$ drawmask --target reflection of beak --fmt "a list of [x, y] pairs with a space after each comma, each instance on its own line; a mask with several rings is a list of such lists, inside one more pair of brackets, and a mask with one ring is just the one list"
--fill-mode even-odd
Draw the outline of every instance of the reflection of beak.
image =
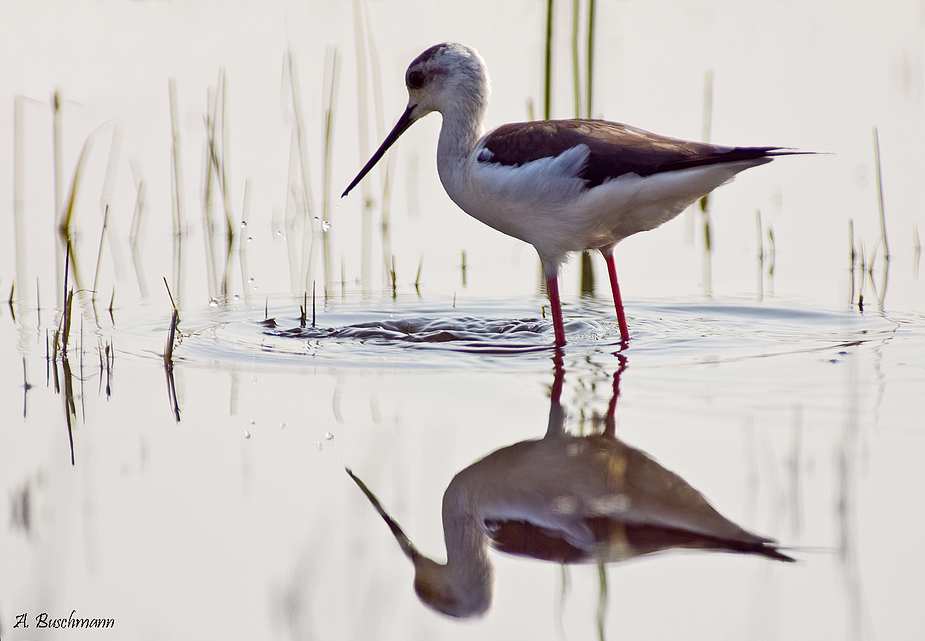
[[[390, 147], [410, 126], [416, 119], [412, 117], [412, 113], [417, 105], [409, 105], [396, 124], [378, 149], [342, 194], [344, 198], [365, 176], [381, 158]], [[354, 480], [359, 480], [354, 477]]]
[[[346, 472], [356, 483], [364, 493], [378, 513], [384, 519], [406, 556], [413, 561], [421, 556], [400, 527], [385, 511], [377, 498], [369, 489], [349, 468], [345, 468]], [[397, 125], [383, 145], [354, 183], [357, 182], [384, 152], [391, 143], [408, 127], [410, 123], [405, 123], [405, 116], [398, 122], [405, 125], [400, 131]], [[405, 115], [411, 112], [409, 108]]]

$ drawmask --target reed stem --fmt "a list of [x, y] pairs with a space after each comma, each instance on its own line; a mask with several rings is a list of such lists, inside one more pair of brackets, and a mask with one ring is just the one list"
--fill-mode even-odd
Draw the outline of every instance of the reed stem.
[[573, 88], [574, 110], [574, 118], [580, 118], [582, 114], [581, 103], [582, 98], [579, 47], [579, 28], [580, 0], [572, 0], [571, 46]]
[[882, 176], [880, 147], [878, 130], [875, 126], [873, 130], [875, 151], [875, 161], [877, 176], [877, 182], [882, 243], [884, 248], [884, 261], [889, 264], [890, 258], [890, 254], [887, 236], [885, 217], [884, 197]]
[[586, 111], [585, 118], [592, 118], [593, 81], [594, 63], [595, 35], [596, 19], [596, 0], [589, 0], [588, 9], [587, 52], [586, 53], [587, 58], [586, 71], [586, 94], [585, 105]]
[[547, 0], [546, 31], [545, 38], [544, 75], [544, 88], [543, 119], [551, 119], [551, 114], [552, 71], [552, 45], [554, 10], [554, 0]]
[[331, 219], [331, 168], [333, 141], [333, 121], [336, 107], [339, 73], [339, 57], [336, 48], [330, 52], [330, 63], [326, 72], [328, 76], [324, 89], [327, 97], [323, 124], [324, 138], [323, 142], [322, 197], [322, 219], [324, 227], [322, 231], [322, 240], [325, 286], [326, 291], [332, 282], [331, 273], [331, 261], [330, 236], [327, 229]]
[[171, 134], [172, 208], [172, 216], [174, 243], [173, 248], [173, 283], [179, 297], [181, 293], [181, 279], [183, 207], [183, 187], [180, 157], [180, 141], [175, 79], [171, 78], [168, 83], [169, 103], [171, 127]]

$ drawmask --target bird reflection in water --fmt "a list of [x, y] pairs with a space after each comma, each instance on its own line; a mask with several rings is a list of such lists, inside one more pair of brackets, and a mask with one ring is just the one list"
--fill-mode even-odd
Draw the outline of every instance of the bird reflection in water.
[[564, 371], [558, 366], [552, 390], [547, 433], [541, 439], [523, 441], [497, 450], [456, 474], [443, 495], [442, 513], [447, 559], [443, 565], [420, 553], [366, 485], [350, 469], [346, 470], [388, 525], [415, 570], [414, 590], [425, 604], [446, 615], [463, 618], [485, 614], [492, 602], [493, 568], [488, 553], [489, 545], [503, 552], [560, 563], [612, 563], [676, 548], [752, 554], [787, 562], [795, 560], [779, 551], [773, 540], [750, 533], [719, 514], [695, 488], [645, 454], [616, 438], [614, 417], [624, 360], [621, 365], [614, 377], [614, 387], [602, 433], [574, 437], [564, 430], [565, 411], [560, 401]]

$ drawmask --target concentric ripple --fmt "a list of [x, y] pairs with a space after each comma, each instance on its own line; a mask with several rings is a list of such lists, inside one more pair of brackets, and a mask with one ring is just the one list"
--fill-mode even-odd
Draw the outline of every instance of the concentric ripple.
[[[253, 362], [345, 367], [444, 367], [461, 368], [534, 367], [541, 362], [546, 363], [554, 353], [552, 322], [535, 313], [542, 308], [535, 300], [467, 303], [465, 307], [423, 307], [415, 301], [387, 306], [354, 302], [330, 303], [313, 324], [292, 314], [291, 305], [278, 314], [232, 309], [209, 310], [202, 318], [184, 320], [180, 326], [182, 338], [174, 357], [187, 362]], [[565, 309], [568, 344], [563, 351], [567, 361], [610, 359], [621, 350], [638, 366], [664, 366], [766, 357], [797, 352], [836, 350], [867, 341], [889, 339], [900, 324], [879, 315], [863, 316], [851, 311], [816, 310], [765, 302], [709, 301], [628, 302], [628, 309], [632, 339], [628, 346], [622, 345], [610, 301], [587, 298]]]

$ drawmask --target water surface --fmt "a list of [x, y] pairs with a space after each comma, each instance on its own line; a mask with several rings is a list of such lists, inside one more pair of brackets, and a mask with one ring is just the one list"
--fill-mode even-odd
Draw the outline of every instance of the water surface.
[[[472, 4], [454, 10], [415, 2], [361, 4], [377, 54], [357, 53], [351, 4], [131, 3], [114, 0], [101, 12], [76, 3], [9, 6], [0, 41], [0, 109], [21, 128], [0, 131], [9, 154], [0, 154], [0, 201], [8, 203], [0, 243], [0, 288], [16, 286], [0, 313], [0, 505], [0, 637], [7, 638], [481, 638], [905, 638], [924, 628], [921, 551], [925, 310], [919, 260], [923, 162], [915, 138], [923, 123], [922, 18], [917, 3], [850, 4], [835, 10], [816, 4], [599, 4], [594, 113], [686, 139], [703, 136], [704, 74], [713, 71], [712, 141], [737, 144], [779, 144], [833, 154], [781, 160], [748, 172], [710, 198], [711, 252], [706, 252], [700, 210], [622, 244], [615, 252], [633, 340], [621, 345], [600, 261], [596, 293], [581, 293], [578, 260], [565, 267], [562, 284], [569, 344], [557, 360], [533, 250], [471, 221], [445, 198], [433, 167], [438, 115], [410, 129], [392, 155], [389, 199], [376, 172], [355, 198], [324, 204], [323, 147], [326, 73], [336, 47], [339, 64], [329, 183], [338, 194], [404, 107], [402, 72], [412, 57], [435, 42], [455, 39], [479, 48], [494, 77], [488, 126], [527, 118], [527, 99], [540, 103], [543, 12], [536, 3]], [[411, 565], [344, 467], [364, 480], [422, 553], [444, 559], [441, 499], [454, 476], [493, 451], [545, 435], [558, 380], [567, 432], [584, 436], [603, 430], [612, 407], [616, 437], [684, 480], [734, 524], [777, 541], [797, 563], [704, 551], [676, 551], [605, 566], [566, 566], [492, 552], [494, 596], [487, 616], [465, 624], [431, 612], [413, 594]], [[225, 191], [211, 174], [211, 204], [204, 212], [208, 118], [223, 95]], [[69, 279], [54, 227], [88, 135], [91, 142], [75, 199]], [[557, 29], [555, 116], [571, 116], [569, 28]], [[368, 141], [359, 140], [359, 84], [372, 93], [374, 60], [382, 87], [382, 116], [367, 111]], [[114, 619], [109, 632], [37, 629], [36, 615], [67, 619]], [[296, 123], [286, 53], [294, 59], [304, 124], [304, 158], [292, 150]], [[69, 286], [75, 290], [68, 350], [50, 358]], [[877, 127], [891, 260], [884, 261], [873, 127]], [[181, 318], [170, 368], [163, 359], [172, 313], [167, 281]], [[59, 180], [56, 188], [51, 93], [59, 90]], [[172, 159], [180, 159], [180, 223], [174, 233]], [[178, 155], [173, 154], [168, 84], [174, 78]]]

